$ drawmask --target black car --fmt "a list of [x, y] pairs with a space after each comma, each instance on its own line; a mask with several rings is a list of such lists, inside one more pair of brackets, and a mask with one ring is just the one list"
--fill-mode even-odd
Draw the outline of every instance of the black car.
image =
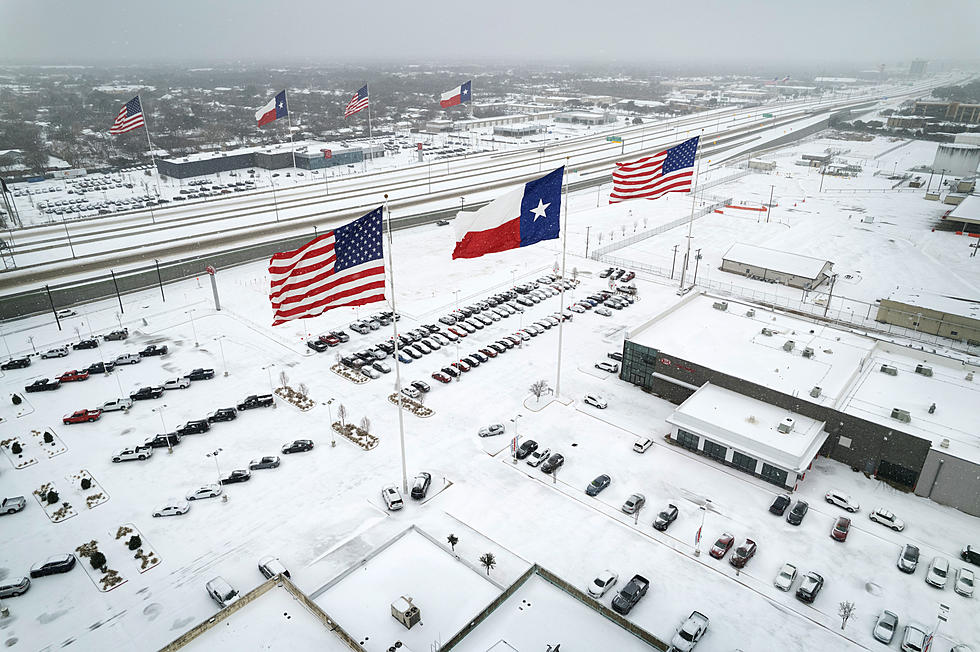
[[210, 423], [207, 419], [189, 421], [176, 429], [177, 434], [184, 436], [192, 434], [200, 434], [210, 430]]
[[186, 377], [193, 381], [196, 381], [208, 379], [212, 379], [214, 376], [214, 369], [209, 369], [198, 368], [185, 375]]
[[237, 410], [233, 407], [231, 408], [223, 408], [216, 410], [213, 414], [208, 415], [207, 420], [210, 423], [233, 420], [237, 418]]
[[586, 494], [589, 496], [595, 496], [608, 487], [611, 481], [610, 476], [603, 474], [594, 479], [586, 488]]
[[411, 498], [418, 500], [425, 498], [431, 483], [431, 475], [427, 472], [421, 472], [415, 478], [412, 486], [411, 493]]
[[781, 494], [775, 498], [769, 509], [769, 511], [773, 514], [782, 516], [787, 508], [791, 503], [790, 497], [786, 494]]
[[824, 583], [824, 579], [820, 574], [811, 571], [804, 576], [795, 594], [798, 599], [808, 604], [813, 603], [817, 595], [821, 590]]
[[168, 351], [168, 347], [165, 345], [160, 346], [151, 344], [146, 347], [140, 352], [140, 356], [143, 357], [160, 356], [166, 354]]
[[124, 329], [118, 330], [113, 331], [103, 336], [103, 339], [107, 341], [113, 341], [124, 340], [128, 338], [128, 329]]
[[313, 449], [314, 445], [311, 440], [297, 440], [284, 445], [280, 451], [284, 454], [289, 454], [309, 451]]
[[317, 352], [323, 352], [330, 348], [328, 342], [317, 339], [308, 339], [306, 345], [311, 349]]
[[334, 336], [339, 339], [341, 343], [345, 343], [349, 341], [349, 336], [346, 332], [342, 331], [338, 331], [330, 331], [329, 334]]
[[441, 368], [441, 371], [447, 375], [453, 378], [458, 377], [461, 373], [453, 367], [448, 367]]
[[31, 363], [30, 357], [23, 357], [25, 358], [11, 359], [1, 364], [0, 365], [0, 369], [5, 370], [9, 370], [28, 367]]
[[563, 455], [556, 453], [549, 457], [549, 459], [542, 464], [541, 471], [546, 474], [556, 473], [563, 465], [564, 459]]
[[92, 349], [97, 348], [99, 343], [94, 339], [86, 339], [72, 345], [72, 350]]
[[148, 386], [139, 388], [138, 390], [130, 394], [130, 398], [134, 400], [144, 400], [160, 398], [163, 394], [164, 390], [162, 386]]
[[678, 510], [675, 505], [669, 503], [666, 508], [660, 512], [653, 523], [654, 528], [660, 531], [666, 531], [671, 523], [676, 520], [678, 514]]
[[90, 375], [111, 372], [116, 365], [110, 361], [101, 361], [92, 364], [84, 370]]
[[50, 380], [45, 378], [37, 380], [25, 387], [25, 392], [29, 393], [55, 390], [59, 388], [61, 383], [57, 380]]
[[787, 522], [793, 525], [800, 525], [808, 510], [808, 503], [802, 500], [798, 500], [797, 502], [787, 515], [786, 518]]
[[30, 571], [30, 577], [35, 578], [50, 575], [69, 572], [73, 569], [76, 563], [76, 559], [73, 554], [56, 555], [49, 558], [46, 561], [33, 565]]
[[249, 480], [251, 476], [250, 470], [235, 470], [223, 478], [220, 479], [220, 484], [224, 485], [245, 482]]
[[277, 456], [266, 456], [253, 460], [249, 465], [249, 470], [257, 470], [278, 468], [280, 464], [280, 458]]
[[181, 440], [181, 436], [175, 432], [173, 433], [159, 434], [152, 438], [148, 438], [143, 445], [153, 448], [166, 448], [178, 445]]
[[430, 391], [430, 386], [426, 383], [422, 381], [411, 381], [411, 386], [418, 390], [418, 391], [422, 393], [426, 393]]
[[533, 452], [537, 450], [538, 446], [537, 442], [533, 440], [527, 440], [518, 447], [516, 454], [517, 459], [524, 459]]

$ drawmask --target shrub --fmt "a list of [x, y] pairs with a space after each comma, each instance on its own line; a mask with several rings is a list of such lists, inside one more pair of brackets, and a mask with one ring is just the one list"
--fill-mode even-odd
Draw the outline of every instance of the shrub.
[[17, 394], [13, 394], [12, 397], [12, 402], [14, 405], [18, 405], [22, 403], [22, 398]]
[[47, 495], [47, 500], [48, 504], [53, 505], [59, 502], [60, 498], [58, 493], [55, 491], [49, 491]]
[[54, 440], [52, 433], [46, 431], [43, 436], [43, 439], [44, 443], [48, 444], [52, 444]]
[[92, 484], [91, 480], [90, 479], [86, 477], [87, 478], [82, 478], [80, 485], [83, 490], [87, 490], [91, 488]]
[[129, 540], [127, 544], [128, 548], [134, 551], [138, 549], [142, 546], [142, 542], [140, 537], [134, 534]]
[[23, 450], [19, 442], [14, 442], [10, 449], [13, 454], [16, 455], [20, 455], [23, 451]]
[[93, 569], [100, 570], [105, 566], [107, 562], [106, 558], [104, 554], [96, 550], [90, 557], [90, 564]]

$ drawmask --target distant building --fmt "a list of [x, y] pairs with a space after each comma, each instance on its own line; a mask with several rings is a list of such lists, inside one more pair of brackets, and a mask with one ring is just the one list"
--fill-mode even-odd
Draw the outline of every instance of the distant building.
[[555, 123], [579, 124], [593, 126], [607, 124], [616, 121], [616, 116], [606, 113], [597, 113], [582, 111], [573, 111], [558, 114], [554, 118]]
[[752, 278], [807, 289], [814, 289], [829, 279], [833, 263], [827, 260], [741, 243], [735, 243], [724, 256], [721, 269], [727, 272], [743, 275]]
[[810, 163], [811, 164], [823, 165], [828, 163], [832, 160], [832, 155], [828, 153], [822, 154], [802, 154], [801, 159]]
[[429, 133], [442, 133], [452, 131], [454, 127], [452, 121], [447, 119], [435, 119], [429, 120], [425, 123], [425, 131]]
[[949, 143], [942, 143], [938, 145], [932, 168], [936, 171], [945, 171], [945, 174], [955, 176], [971, 176], [976, 173], [980, 164], [980, 145]]
[[[350, 147], [329, 143], [305, 141], [292, 144], [245, 148], [221, 152], [205, 152], [169, 159], [157, 159], [156, 163], [159, 174], [181, 179], [249, 168], [259, 168], [273, 170], [293, 167], [293, 154], [298, 169], [312, 170], [359, 163], [366, 159], [385, 155], [382, 146], [370, 145]], [[330, 158], [326, 156], [325, 148], [330, 150]]]
[[909, 75], [912, 77], [922, 77], [927, 72], [928, 60], [916, 59], [911, 62], [909, 70]]
[[887, 126], [890, 128], [922, 128], [927, 124], [928, 118], [921, 116], [889, 116], [887, 120]]
[[915, 115], [928, 116], [954, 122], [961, 122], [975, 124], [980, 124], [980, 104], [939, 101], [916, 101], [913, 108]]
[[514, 125], [503, 125], [495, 126], [493, 132], [495, 136], [501, 136], [515, 138], [521, 138], [544, 132], [547, 128], [543, 125], [537, 124], [518, 124]]
[[876, 321], [887, 323], [976, 345], [980, 345], [980, 297], [953, 297], [922, 290], [900, 290], [879, 301]]

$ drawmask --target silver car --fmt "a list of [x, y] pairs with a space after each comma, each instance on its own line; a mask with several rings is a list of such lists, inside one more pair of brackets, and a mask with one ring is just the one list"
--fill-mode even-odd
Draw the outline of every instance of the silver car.
[[225, 580], [220, 576], [211, 580], [206, 584], [206, 588], [209, 595], [223, 608], [237, 601], [240, 597], [239, 592], [235, 589]]
[[181, 389], [185, 389], [189, 387], [191, 383], [190, 379], [186, 377], [179, 377], [167, 381], [163, 384], [164, 390]]
[[101, 407], [102, 412], [127, 410], [132, 408], [134, 403], [133, 399], [126, 397], [128, 398], [120, 398], [105, 402]]
[[974, 583], [975, 577], [972, 570], [965, 568], [958, 568], [956, 574], [954, 588], [955, 592], [965, 597], [972, 597], [974, 590]]
[[873, 635], [875, 639], [887, 645], [891, 642], [898, 628], [898, 618], [896, 614], [887, 610], [883, 610], [878, 616], [873, 631]]
[[29, 578], [25, 577], [17, 577], [2, 581], [4, 582], [0, 583], [0, 598], [8, 598], [23, 595], [30, 587], [31, 583]]
[[621, 508], [624, 513], [633, 514], [637, 512], [645, 503], [645, 495], [637, 493], [630, 495]]
[[796, 578], [798, 572], [796, 567], [789, 563], [785, 563], [781, 568], [774, 580], [774, 586], [781, 591], [787, 592], [791, 590]]
[[901, 647], [902, 652], [922, 652], [926, 641], [926, 634], [925, 627], [921, 625], [913, 623], [905, 626]]
[[26, 499], [22, 496], [3, 498], [0, 502], [0, 514], [11, 514], [23, 510], [26, 505]]
[[261, 559], [258, 564], [259, 571], [268, 579], [281, 575], [290, 578], [290, 573], [280, 561], [277, 557], [272, 556], [268, 556]]
[[930, 563], [926, 573], [925, 581], [929, 584], [937, 588], [944, 589], [947, 582], [949, 571], [949, 562], [944, 558], [936, 556]]
[[223, 491], [222, 487], [217, 484], [208, 484], [190, 492], [186, 496], [187, 501], [205, 499], [216, 497], [221, 495]]

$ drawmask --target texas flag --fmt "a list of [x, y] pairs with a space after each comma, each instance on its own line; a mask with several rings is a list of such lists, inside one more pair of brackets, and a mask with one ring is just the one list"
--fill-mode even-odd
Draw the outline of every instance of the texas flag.
[[523, 187], [499, 197], [483, 208], [472, 212], [461, 212], [455, 221], [457, 241], [451, 258], [475, 258], [483, 255], [531, 245], [543, 240], [559, 238], [561, 197], [564, 168], [560, 168], [544, 176], [526, 183]]
[[442, 108], [447, 108], [464, 103], [471, 102], [471, 87], [472, 81], [468, 81], [442, 94], [440, 104]]
[[260, 109], [256, 111], [255, 115], [258, 122], [258, 128], [264, 125], [288, 115], [286, 97], [286, 90], [279, 93], [269, 102]]

